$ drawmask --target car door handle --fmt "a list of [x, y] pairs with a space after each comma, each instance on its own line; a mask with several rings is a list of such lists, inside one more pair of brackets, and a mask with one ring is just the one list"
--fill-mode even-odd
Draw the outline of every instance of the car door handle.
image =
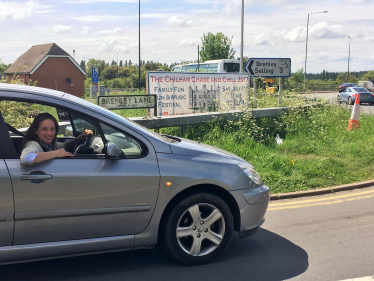
[[47, 174], [43, 171], [32, 171], [28, 174], [21, 174], [20, 177], [21, 180], [28, 180], [32, 183], [41, 183], [48, 179], [52, 179], [52, 175], [51, 174]]
[[26, 174], [22, 174], [21, 176], [21, 180], [42, 180], [51, 179], [52, 177], [53, 176], [48, 174], [42, 175], [34, 175]]

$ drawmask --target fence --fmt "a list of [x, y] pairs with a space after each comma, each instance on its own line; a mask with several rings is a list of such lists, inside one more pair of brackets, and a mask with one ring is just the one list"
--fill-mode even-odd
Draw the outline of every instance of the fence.
[[[128, 93], [133, 93], [139, 90], [138, 88], [106, 88], [106, 95], [110, 95], [111, 93], [117, 95], [122, 95]], [[87, 97], [91, 96], [90, 95], [90, 88], [85, 88], [85, 92], [84, 96]]]
[[[339, 84], [308, 84], [308, 82], [305, 86], [306, 90], [313, 91], [338, 91], [339, 87]], [[303, 92], [304, 90], [304, 84], [300, 83], [298, 84], [291, 84], [285, 85], [284, 84], [283, 89], [287, 90], [291, 90], [297, 92]]]
[[[189, 114], [181, 116], [148, 117], [137, 117], [127, 118], [149, 129], [158, 129], [166, 127], [181, 127], [181, 135], [185, 134], [188, 125], [195, 125], [200, 124], [204, 122], [213, 122], [218, 121], [222, 119], [227, 120], [237, 120], [243, 117], [243, 115], [248, 114], [248, 111], [234, 110], [236, 111], [222, 112], [214, 112], [194, 114]], [[268, 117], [273, 116], [278, 116], [284, 114], [288, 114], [291, 108], [287, 107], [276, 107], [278, 108], [254, 109], [250, 113], [252, 118]], [[297, 107], [301, 110], [308, 108], [314, 104], [310, 104], [305, 106]]]

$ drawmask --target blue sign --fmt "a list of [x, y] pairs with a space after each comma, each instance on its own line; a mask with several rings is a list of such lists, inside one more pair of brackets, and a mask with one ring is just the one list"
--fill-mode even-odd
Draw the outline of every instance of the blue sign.
[[98, 83], [99, 81], [99, 72], [98, 68], [92, 68], [92, 73], [91, 71], [92, 75], [92, 83]]

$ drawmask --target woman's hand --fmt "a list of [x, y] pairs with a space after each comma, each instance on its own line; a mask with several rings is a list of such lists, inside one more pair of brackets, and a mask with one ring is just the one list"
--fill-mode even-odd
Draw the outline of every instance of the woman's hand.
[[74, 156], [72, 153], [66, 151], [66, 150], [62, 148], [54, 151], [53, 150], [55, 158], [71, 157]]
[[87, 138], [89, 136], [93, 136], [93, 134], [92, 130], [86, 129], [85, 130], [82, 134], [81, 133], [82, 138]]

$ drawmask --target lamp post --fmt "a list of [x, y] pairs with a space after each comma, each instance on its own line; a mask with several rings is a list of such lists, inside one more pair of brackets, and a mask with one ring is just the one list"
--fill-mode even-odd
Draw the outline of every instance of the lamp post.
[[349, 37], [349, 49], [348, 64], [348, 76], [347, 81], [349, 84], [349, 70], [350, 56], [350, 48], [351, 38], [349, 35], [348, 39]]
[[140, 0], [139, 1], [139, 91], [141, 88], [141, 58], [140, 54], [141, 54], [140, 52], [141, 48], [140, 43]]
[[305, 90], [306, 74], [307, 57], [307, 53], [308, 37], [308, 33], [309, 19], [309, 15], [311, 14], [326, 13], [329, 11], [323, 11], [321, 12], [310, 13], [308, 14], [307, 23], [307, 27], [306, 44], [306, 49], [305, 60], [304, 77], [304, 90]]
[[243, 73], [243, 39], [244, 23], [244, 0], [242, 0], [241, 18], [241, 35], [240, 52], [240, 73]]

